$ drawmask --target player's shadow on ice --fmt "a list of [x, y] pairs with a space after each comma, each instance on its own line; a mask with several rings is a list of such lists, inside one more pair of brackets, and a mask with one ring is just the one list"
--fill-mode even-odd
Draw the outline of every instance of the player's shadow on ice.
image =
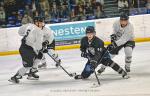
[[76, 84], [78, 82], [76, 81], [72, 79], [73, 80], [69, 79], [71, 80], [63, 80], [57, 81], [59, 80], [55, 81], [54, 80], [52, 81], [44, 81], [40, 80], [38, 81], [34, 81], [22, 82], [23, 85], [30, 86], [31, 89], [32, 85], [34, 88], [36, 85], [37, 89], [39, 87], [40, 89], [41, 86], [47, 88], [51, 88], [49, 87], [53, 88], [57, 88], [63, 86], [63, 87], [66, 86], [66, 87], [72, 85]]
[[[62, 70], [59, 66], [58, 68], [56, 67], [49, 67], [47, 68], [43, 68], [39, 69], [38, 68], [39, 72], [47, 71], [51, 71]], [[65, 67], [63, 68], [68, 69], [70, 67]]]
[[[132, 73], [130, 74], [130, 78], [128, 79], [123, 79], [121, 75], [115, 74], [102, 74], [98, 76], [99, 79], [102, 84], [115, 83], [113, 82], [123, 81], [130, 80], [136, 78], [150, 78], [150, 72], [143, 72], [141, 73]], [[91, 81], [96, 79], [95, 78], [95, 76], [94, 78], [93, 76]]]

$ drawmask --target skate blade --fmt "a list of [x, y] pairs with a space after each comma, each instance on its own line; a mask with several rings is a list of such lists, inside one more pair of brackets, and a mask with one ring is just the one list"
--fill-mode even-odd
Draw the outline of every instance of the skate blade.
[[103, 73], [97, 73], [98, 77], [99, 76]]
[[13, 83], [14, 84], [18, 84], [19, 82], [18, 83], [13, 80], [9, 79], [8, 81]]
[[39, 78], [37, 78], [27, 77], [28, 80], [39, 80]]
[[101, 86], [98, 84], [93, 83], [91, 87], [92, 88], [96, 88]]
[[129, 79], [131, 77], [129, 76], [126, 76], [122, 78], [126, 79]]
[[38, 69], [46, 69], [48, 67], [46, 66], [38, 66]]
[[44, 70], [49, 68], [46, 67], [41, 67], [43, 68], [37, 68], [40, 70]]
[[38, 66], [38, 70], [39, 69], [45, 68], [46, 70], [47, 66]]

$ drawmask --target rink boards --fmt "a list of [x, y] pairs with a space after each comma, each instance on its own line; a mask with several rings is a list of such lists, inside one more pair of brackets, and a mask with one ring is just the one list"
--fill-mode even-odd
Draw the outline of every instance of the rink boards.
[[[117, 18], [113, 18], [101, 19], [86, 21], [81, 21], [65, 23], [53, 24], [47, 24], [46, 27], [50, 28], [54, 33], [56, 41], [56, 50], [63, 50], [68, 49], [79, 48], [80, 47], [79, 42], [80, 44], [80, 40], [84, 35], [85, 37], [85, 30], [87, 26], [95, 26], [96, 30], [96, 35], [106, 42], [105, 43], [107, 46], [110, 42], [110, 34], [112, 34], [113, 28], [112, 30], [112, 26], [115, 21], [115, 20], [119, 19], [118, 16]], [[0, 56], [7, 55], [18, 54], [19, 52], [17, 51], [19, 47], [21, 42], [20, 42], [22, 37], [19, 36], [17, 31], [18, 31], [19, 28], [17, 27], [13, 28], [6, 28], [0, 29]], [[150, 41], [150, 26], [149, 28], [150, 22], [150, 15], [138, 15], [136, 16], [130, 16], [130, 20], [134, 27], [135, 37], [135, 41], [137, 42], [141, 42]]]

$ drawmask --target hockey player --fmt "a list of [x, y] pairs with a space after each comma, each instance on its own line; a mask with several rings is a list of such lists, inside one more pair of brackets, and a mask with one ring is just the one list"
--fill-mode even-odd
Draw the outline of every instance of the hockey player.
[[[49, 43], [51, 44], [47, 45], [47, 49], [45, 49], [45, 51], [43, 53], [48, 53], [51, 57], [56, 63], [56, 67], [58, 67], [61, 61], [59, 57], [58, 56], [58, 55], [55, 51], [55, 41], [53, 32], [49, 29], [47, 27], [43, 26], [42, 30], [44, 33], [44, 40], [46, 41], [47, 40], [53, 43]], [[46, 68], [47, 67], [45, 55], [43, 54], [43, 56], [41, 60], [41, 64], [37, 66], [39, 67], [37, 68]]]
[[[130, 73], [128, 72], [130, 72], [130, 67], [132, 59], [132, 53], [135, 46], [134, 35], [133, 31], [134, 32], [133, 26], [129, 21], [129, 16], [127, 14], [123, 13], [122, 13], [120, 17], [120, 20], [118, 20], [114, 23], [113, 28], [113, 34], [111, 36], [111, 45], [108, 46], [111, 46], [111, 50], [112, 50], [110, 53], [112, 58], [116, 55], [118, 55], [119, 51], [123, 48], [124, 48], [125, 56], [125, 68], [126, 72]], [[105, 70], [106, 66], [104, 65], [102, 65], [100, 69], [99, 68], [98, 73], [100, 73], [100, 74]]]
[[[52, 59], [56, 62], [57, 66], [59, 66], [61, 62], [61, 60], [59, 58], [57, 53], [53, 50], [55, 46], [55, 44], [54, 35], [52, 31], [46, 27], [45, 26], [44, 21], [44, 17], [37, 16], [36, 18], [35, 16], [34, 23], [41, 28], [43, 35], [43, 41], [47, 41], [48, 43], [43, 42], [42, 45], [43, 47], [44, 45], [44, 48], [42, 52], [40, 54], [38, 59], [35, 60], [37, 61], [35, 65], [34, 64], [34, 69], [36, 69], [37, 71], [38, 67], [38, 66], [40, 63], [41, 61], [43, 64], [47, 64], [46, 63], [45, 57], [43, 53], [48, 53]], [[31, 73], [30, 75], [31, 71], [30, 71], [28, 76], [27, 79], [35, 80], [39, 78], [39, 76], [35, 75], [37, 76], [33, 76]], [[44, 24], [38, 25], [38, 20], [42, 21], [43, 23]], [[33, 70], [33, 67], [32, 68]]]
[[122, 75], [123, 78], [128, 78], [127, 74], [118, 64], [111, 60], [108, 52], [107, 52], [105, 47], [104, 46], [104, 42], [102, 40], [95, 36], [96, 33], [94, 27], [92, 26], [88, 26], [86, 29], [86, 36], [81, 39], [81, 44], [80, 48], [81, 52], [81, 57], [87, 58], [88, 60], [82, 73], [80, 74], [82, 75], [77, 75], [73, 78], [78, 79], [85, 79], [89, 77], [95, 70], [95, 69], [98, 65], [102, 63], [103, 65], [111, 67], [111, 68], [117, 72]]
[[18, 31], [19, 35], [23, 36], [20, 48], [19, 49], [20, 54], [22, 59], [23, 67], [19, 69], [15, 75], [9, 80], [10, 82], [19, 83], [19, 79], [21, 79], [23, 75], [24, 76], [26, 72], [30, 71], [29, 74], [29, 76], [31, 76], [35, 78], [39, 78], [40, 77], [36, 74], [37, 70], [37, 61], [38, 63], [40, 58], [41, 60], [41, 56], [42, 52], [49, 42], [47, 41], [43, 41], [44, 34], [42, 30], [43, 26], [44, 26], [43, 23], [43, 19], [38, 17], [34, 18], [34, 24], [29, 24], [31, 23], [21, 26]]
[[[52, 59], [56, 62], [57, 66], [59, 66], [61, 62], [61, 61], [58, 56], [58, 54], [54, 51], [55, 45], [54, 35], [52, 31], [46, 27], [45, 26], [44, 21], [44, 17], [37, 16], [36, 18], [35, 16], [34, 22], [35, 24], [40, 27], [43, 33], [43, 41], [47, 41], [48, 43], [48, 44], [44, 42], [41, 44], [45, 47], [44, 48], [40, 55], [39, 56], [41, 57], [36, 60], [37, 61], [36, 64], [35, 68], [36, 67], [35, 69], [37, 69], [40, 65], [39, 66], [40, 62], [44, 65], [42, 66], [46, 66], [46, 62], [44, 53], [48, 53]], [[29, 72], [29, 74], [27, 78], [28, 79], [35, 80], [39, 78], [39, 75], [38, 78], [33, 76], [30, 74], [32, 72]], [[41, 19], [42, 23], [43, 21], [43, 25], [37, 25], [38, 24], [37, 20], [38, 22], [38, 18]]]

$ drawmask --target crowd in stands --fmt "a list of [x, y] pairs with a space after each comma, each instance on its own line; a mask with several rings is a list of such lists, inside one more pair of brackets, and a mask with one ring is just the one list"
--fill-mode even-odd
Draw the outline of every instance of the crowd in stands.
[[[107, 13], [106, 15], [104, 9], [105, 4], [105, 0], [0, 0], [0, 27], [12, 27], [21, 26], [22, 24], [31, 23], [33, 22], [32, 19], [35, 16], [41, 16], [45, 17], [45, 22], [48, 23], [54, 23], [67, 22], [74, 21], [89, 20], [94, 19], [105, 18], [107, 17]], [[135, 12], [134, 8], [145, 8], [147, 13], [150, 13], [150, 0], [113, 0], [117, 2], [119, 12], [125, 11], [125, 12], [129, 13], [129, 8], [132, 12], [133, 9], [133, 13]]]

